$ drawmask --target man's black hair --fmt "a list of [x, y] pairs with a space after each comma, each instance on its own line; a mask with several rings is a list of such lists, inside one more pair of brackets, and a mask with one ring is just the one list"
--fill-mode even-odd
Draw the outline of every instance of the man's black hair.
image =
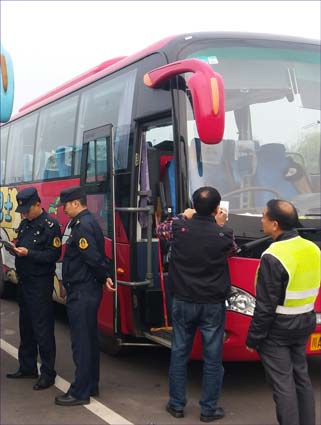
[[38, 202], [41, 203], [41, 200], [39, 196], [38, 197], [36, 201], [35, 199], [35, 202], [31, 205], [35, 206]]
[[194, 192], [192, 198], [194, 207], [196, 211], [199, 215], [206, 216], [210, 216], [220, 203], [221, 199], [220, 193], [214, 188], [209, 186], [204, 186], [206, 187], [201, 187]]
[[294, 228], [301, 227], [299, 220], [297, 211], [293, 204], [287, 201], [278, 199], [273, 199], [267, 202], [267, 209], [266, 214], [270, 220], [274, 220], [278, 222], [280, 229], [285, 231], [290, 230]]
[[86, 207], [87, 205], [87, 198], [85, 194], [84, 196], [83, 196], [79, 198], [79, 203], [80, 201], [81, 206]]

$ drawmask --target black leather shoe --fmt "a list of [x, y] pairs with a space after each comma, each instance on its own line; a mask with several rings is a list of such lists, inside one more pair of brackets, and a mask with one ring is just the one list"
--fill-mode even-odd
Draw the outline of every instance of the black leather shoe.
[[94, 397], [98, 397], [99, 395], [99, 388], [95, 388], [95, 389], [91, 391], [90, 396]]
[[78, 399], [74, 397], [68, 393], [64, 394], [65, 395], [55, 397], [55, 404], [62, 406], [70, 406], [85, 405], [90, 403], [90, 399], [89, 398], [85, 399]]
[[224, 409], [220, 407], [217, 407], [214, 414], [210, 416], [206, 416], [201, 414], [200, 417], [200, 421], [203, 422], [213, 422], [211, 421], [222, 419], [225, 415]]
[[184, 417], [184, 413], [183, 410], [178, 410], [174, 408], [170, 405], [168, 404], [166, 407], [167, 412], [171, 414], [173, 417], [178, 418], [182, 418]]
[[43, 375], [42, 374], [36, 383], [33, 387], [34, 390], [42, 390], [54, 385], [55, 381], [55, 378], [50, 378], [46, 376]]
[[19, 369], [17, 372], [13, 373], [7, 373], [6, 376], [7, 378], [12, 379], [34, 379], [38, 378], [38, 373], [37, 371], [31, 372], [23, 372]]

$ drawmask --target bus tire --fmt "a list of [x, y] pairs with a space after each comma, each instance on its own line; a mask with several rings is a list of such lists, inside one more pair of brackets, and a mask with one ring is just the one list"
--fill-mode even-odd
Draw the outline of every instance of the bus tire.
[[99, 344], [101, 351], [102, 351], [107, 354], [112, 356], [116, 356], [121, 353], [122, 350], [123, 352], [122, 340], [119, 338], [115, 336], [109, 336], [105, 335], [100, 332], [99, 333]]

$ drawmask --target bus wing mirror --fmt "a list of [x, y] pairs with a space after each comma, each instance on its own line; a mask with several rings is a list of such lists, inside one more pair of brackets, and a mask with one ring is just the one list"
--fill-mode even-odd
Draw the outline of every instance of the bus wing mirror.
[[215, 73], [209, 64], [197, 59], [186, 59], [157, 68], [149, 72], [144, 75], [144, 84], [151, 88], [156, 88], [166, 80], [176, 75], [187, 72], [193, 72], [192, 76], [186, 82], [191, 92], [196, 124], [199, 136], [203, 143], [210, 144], [215, 144], [220, 142], [223, 138], [225, 113], [224, 108], [224, 89], [222, 77], [217, 73]]

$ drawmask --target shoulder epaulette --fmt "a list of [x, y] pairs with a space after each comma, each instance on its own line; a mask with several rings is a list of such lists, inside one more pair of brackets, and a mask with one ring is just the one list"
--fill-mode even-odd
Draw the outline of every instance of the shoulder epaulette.
[[45, 221], [50, 228], [53, 227], [54, 223], [48, 219], [46, 217]]

